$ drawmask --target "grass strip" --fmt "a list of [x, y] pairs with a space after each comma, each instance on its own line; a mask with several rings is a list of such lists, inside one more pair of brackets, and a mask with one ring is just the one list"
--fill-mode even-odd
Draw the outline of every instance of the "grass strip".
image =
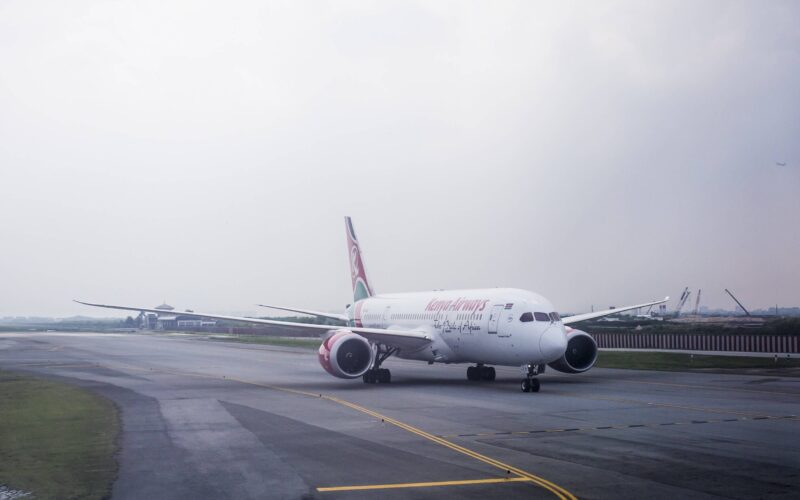
[[32, 492], [35, 499], [100, 499], [110, 497], [112, 485], [117, 473], [115, 457], [120, 426], [118, 411], [112, 402], [83, 389], [66, 384], [8, 372], [0, 370], [0, 484], [16, 490]]

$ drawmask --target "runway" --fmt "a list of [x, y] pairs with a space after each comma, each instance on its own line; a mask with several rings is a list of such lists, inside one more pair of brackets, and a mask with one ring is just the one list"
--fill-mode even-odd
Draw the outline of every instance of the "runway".
[[464, 365], [435, 365], [391, 359], [384, 366], [392, 370], [391, 385], [371, 385], [329, 377], [318, 365], [314, 351], [209, 341], [180, 336], [145, 334], [0, 333], [0, 368], [55, 377], [88, 388], [115, 401], [122, 411], [123, 425], [118, 478], [113, 489], [113, 499], [164, 498], [438, 498], [455, 496], [466, 498], [794, 498], [800, 481], [800, 378], [597, 369], [578, 376], [546, 372], [539, 394], [521, 393], [519, 369], [498, 367], [496, 382], [467, 382]]

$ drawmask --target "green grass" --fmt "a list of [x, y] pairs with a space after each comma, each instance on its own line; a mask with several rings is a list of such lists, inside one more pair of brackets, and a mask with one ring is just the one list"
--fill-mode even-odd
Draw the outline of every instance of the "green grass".
[[[601, 351], [598, 356], [596, 367], [611, 368], [667, 370], [718, 369], [773, 369], [800, 368], [800, 358], [778, 358], [777, 362], [772, 358], [725, 356], [694, 355], [679, 353]], [[787, 375], [793, 374], [794, 370], [787, 370]]]
[[321, 344], [322, 340], [315, 338], [274, 337], [266, 336], [250, 336], [241, 335], [237, 336], [213, 336], [209, 337], [210, 340], [235, 342], [293, 347], [312, 349], [317, 349]]
[[112, 402], [82, 389], [61, 383], [0, 371], [0, 483], [13, 489], [33, 492], [32, 497], [38, 499], [101, 499], [110, 497], [112, 483], [117, 475], [117, 465], [114, 458], [120, 426], [118, 411]]

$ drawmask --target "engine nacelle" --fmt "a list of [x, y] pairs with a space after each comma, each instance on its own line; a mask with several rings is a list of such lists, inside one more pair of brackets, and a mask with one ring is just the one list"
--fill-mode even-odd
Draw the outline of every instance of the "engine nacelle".
[[567, 328], [567, 346], [565, 354], [559, 359], [547, 365], [558, 371], [568, 373], [581, 373], [586, 371], [593, 367], [597, 359], [598, 349], [595, 340], [588, 334], [582, 331]]
[[321, 344], [318, 353], [319, 362], [326, 371], [336, 377], [348, 379], [361, 377], [373, 364], [375, 353], [370, 343], [363, 337], [348, 330], [338, 330]]

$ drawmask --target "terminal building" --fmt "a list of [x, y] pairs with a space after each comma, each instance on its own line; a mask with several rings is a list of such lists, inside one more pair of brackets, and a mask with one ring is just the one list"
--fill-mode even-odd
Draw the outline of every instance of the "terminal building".
[[142, 315], [142, 329], [162, 331], [167, 330], [176, 330], [184, 328], [216, 327], [216, 321], [203, 320], [195, 317], [182, 315], [171, 306], [165, 303], [153, 308], [165, 312], [161, 313], [150, 313]]

